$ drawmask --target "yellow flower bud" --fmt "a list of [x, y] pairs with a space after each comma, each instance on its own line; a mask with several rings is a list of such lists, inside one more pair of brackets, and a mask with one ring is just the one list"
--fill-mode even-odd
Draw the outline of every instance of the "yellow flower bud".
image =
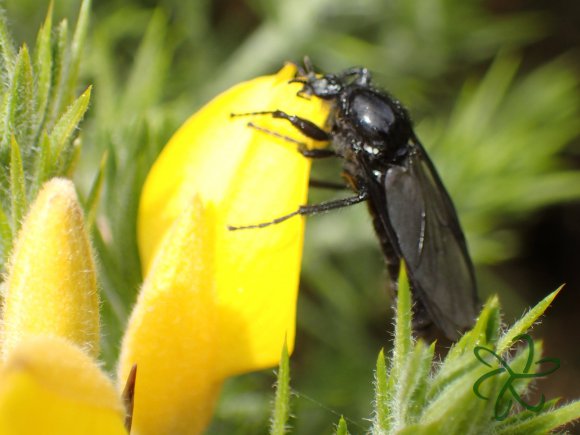
[[133, 421], [134, 432], [140, 434], [196, 434], [201, 432], [210, 420], [222, 380], [216, 376], [216, 353], [219, 342], [216, 320], [216, 310], [214, 294], [214, 272], [213, 268], [215, 216], [211, 208], [206, 209], [197, 198], [182, 214], [164, 240], [148, 275], [130, 319], [123, 342], [119, 365], [119, 385], [122, 389], [133, 364], [137, 364]]
[[5, 359], [24, 337], [40, 334], [64, 337], [96, 357], [99, 349], [99, 305], [94, 261], [81, 210], [72, 182], [64, 179], [54, 179], [46, 183], [33, 203], [19, 233], [10, 262], [5, 288], [2, 327], [2, 351]]
[[126, 434], [123, 423], [124, 409], [111, 381], [93, 360], [76, 346], [64, 339], [52, 336], [37, 336], [22, 339], [11, 351], [4, 365], [0, 370], [0, 435], [27, 435], [31, 434], [56, 435], [69, 434], [98, 435], [105, 434], [109, 435]]

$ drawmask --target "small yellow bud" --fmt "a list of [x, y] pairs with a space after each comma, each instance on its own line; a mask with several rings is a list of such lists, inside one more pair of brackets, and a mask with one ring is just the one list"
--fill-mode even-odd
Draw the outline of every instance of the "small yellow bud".
[[4, 359], [26, 337], [36, 335], [52, 335], [68, 339], [94, 356], [99, 352], [99, 305], [95, 267], [90, 244], [84, 224], [83, 213], [78, 202], [73, 183], [65, 179], [53, 179], [46, 183], [33, 203], [19, 233], [10, 262], [5, 288], [2, 327], [2, 351]]
[[117, 435], [126, 434], [123, 423], [124, 417], [124, 409], [111, 381], [92, 359], [76, 346], [64, 339], [52, 336], [37, 336], [21, 340], [11, 351], [4, 365], [0, 370], [0, 435], [25, 435], [34, 434], [53, 435], [72, 434], [95, 435]]

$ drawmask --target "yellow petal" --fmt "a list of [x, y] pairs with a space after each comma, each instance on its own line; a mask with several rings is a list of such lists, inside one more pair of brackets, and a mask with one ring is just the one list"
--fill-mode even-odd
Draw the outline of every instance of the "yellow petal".
[[124, 410], [112, 383], [95, 362], [77, 347], [64, 339], [50, 336], [37, 336], [22, 341], [12, 350], [4, 366], [0, 371], [0, 435], [20, 435], [41, 434], [45, 435], [80, 434], [86, 435], [117, 434], [126, 434], [123, 424]]
[[90, 245], [84, 224], [83, 215], [72, 182], [64, 179], [53, 179], [45, 184], [32, 206], [16, 241], [5, 286], [5, 292], [2, 335], [2, 349], [4, 357], [26, 336], [37, 334], [55, 335], [66, 338], [96, 356], [99, 348], [99, 307], [95, 268]]
[[206, 201], [216, 204], [217, 215], [216, 250], [216, 288], [219, 311], [218, 315], [222, 356], [218, 360], [223, 376], [266, 367], [277, 364], [285, 338], [291, 351], [294, 343], [296, 299], [303, 238], [303, 218], [295, 217], [284, 223], [257, 230], [227, 231], [227, 225], [245, 225], [266, 222], [294, 211], [306, 201], [310, 161], [298, 153], [295, 144], [248, 127], [249, 122], [315, 146], [286, 122], [266, 116], [230, 118], [230, 114], [279, 109], [322, 124], [329, 111], [320, 99], [305, 99], [295, 95], [302, 85], [287, 83], [296, 73], [295, 65], [287, 65], [277, 75], [264, 77], [240, 84], [217, 97], [186, 122], [172, 138], [155, 164], [145, 184], [140, 204], [139, 225], [140, 251], [144, 266], [148, 269], [162, 237], [193, 195], [198, 194]]
[[119, 384], [123, 386], [133, 364], [137, 365], [133, 422], [135, 434], [196, 434], [201, 432], [210, 420], [221, 383], [216, 376], [215, 349], [218, 344], [215, 317], [213, 255], [215, 242], [213, 231], [215, 224], [212, 210], [205, 209], [197, 199], [181, 216], [165, 239], [141, 291], [136, 305], [131, 316], [123, 342], [119, 366]]

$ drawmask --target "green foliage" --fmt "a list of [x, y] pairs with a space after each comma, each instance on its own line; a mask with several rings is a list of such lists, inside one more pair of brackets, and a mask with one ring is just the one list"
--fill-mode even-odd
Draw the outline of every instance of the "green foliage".
[[290, 392], [289, 356], [286, 344], [284, 344], [277, 377], [275, 400], [271, 419], [270, 434], [273, 435], [282, 435], [286, 433], [286, 425], [290, 412], [289, 406]]
[[[580, 417], [580, 401], [572, 402], [557, 408], [555, 401], [547, 403], [539, 413], [526, 410], [511, 414], [504, 419], [497, 418], [496, 407], [504, 410], [513, 399], [509, 394], [497, 395], [510, 379], [509, 372], [505, 371], [487, 377], [491, 370], [501, 367], [495, 359], [487, 367], [474, 357], [474, 351], [480, 346], [504, 358], [511, 369], [516, 373], [538, 374], [541, 368], [532, 355], [540, 355], [542, 346], [539, 342], [533, 344], [533, 354], [528, 354], [528, 348], [511, 351], [514, 339], [527, 331], [544, 312], [560, 290], [551, 293], [512, 326], [503, 332], [500, 326], [500, 309], [497, 298], [493, 297], [486, 303], [475, 326], [451, 347], [446, 357], [440, 363], [433, 359], [434, 345], [428, 346], [421, 340], [414, 340], [411, 329], [412, 313], [410, 302], [410, 292], [406, 278], [401, 276], [395, 328], [394, 346], [387, 360], [381, 353], [377, 362], [375, 393], [375, 408], [371, 434], [431, 434], [435, 433], [488, 434], [513, 434], [517, 433], [544, 434]], [[515, 380], [513, 385], [519, 396], [530, 395], [532, 377]], [[488, 401], [479, 397], [474, 392], [474, 385], [484, 376]]]
[[450, 116], [432, 121], [431, 126], [422, 125], [421, 132], [430, 139], [432, 153], [457, 205], [468, 235], [472, 255], [479, 262], [493, 263], [514, 255], [517, 251], [512, 232], [506, 234], [501, 221], [521, 218], [542, 207], [580, 197], [580, 173], [565, 166], [560, 157], [568, 144], [580, 134], [580, 101], [577, 91], [579, 83], [578, 76], [566, 67], [567, 58], [559, 58], [521, 77], [516, 76], [520, 61], [513, 55], [499, 54], [481, 82], [470, 81], [465, 84]]
[[348, 431], [347, 424], [344, 418], [344, 417], [341, 416], [337, 428], [336, 435], [348, 435]]
[[76, 92], [82, 45], [85, 39], [90, 2], [85, 0], [81, 8], [72, 41], [69, 41], [66, 19], [53, 29], [52, 20], [52, 7], [50, 7], [43, 25], [38, 33], [35, 48], [31, 55], [25, 44], [18, 51], [10, 38], [5, 17], [0, 15], [0, 62], [1, 70], [0, 99], [0, 254], [0, 271], [3, 271], [12, 246], [12, 241], [19, 228], [29, 204], [35, 197], [43, 182], [55, 176], [67, 176], [71, 174], [80, 143], [75, 141], [78, 126], [88, 107], [91, 92], [90, 87], [77, 98]]
[[[501, 325], [500, 305], [496, 297], [490, 298], [483, 308], [475, 326], [450, 348], [445, 358], [439, 362], [434, 356], [435, 343], [427, 344], [413, 335], [411, 293], [406, 275], [402, 269], [399, 286], [393, 347], [386, 359], [382, 350], [377, 360], [375, 375], [375, 398], [373, 406], [370, 433], [383, 435], [392, 434], [544, 434], [580, 418], [580, 400], [557, 407], [557, 400], [548, 401], [537, 412], [527, 409], [515, 411], [511, 404], [529, 395], [533, 387], [532, 380], [540, 375], [541, 365], [551, 359], [540, 359], [543, 344], [529, 340], [530, 347], [513, 349], [514, 343], [534, 325], [557, 296], [560, 288], [547, 296], [510, 327], [504, 330]], [[285, 434], [290, 396], [288, 355], [284, 350], [280, 365], [270, 434]], [[342, 416], [337, 426], [336, 434], [348, 434], [346, 422]], [[496, 359], [485, 358], [485, 364], [476, 357], [477, 349], [486, 351], [486, 356], [495, 353]], [[512, 397], [510, 392], [500, 395], [501, 388], [506, 388], [510, 381], [518, 397]], [[516, 379], [498, 363], [499, 356], [503, 359], [511, 371], [521, 377]], [[497, 410], [512, 410], [503, 418]], [[485, 385], [484, 396], [475, 387]]]

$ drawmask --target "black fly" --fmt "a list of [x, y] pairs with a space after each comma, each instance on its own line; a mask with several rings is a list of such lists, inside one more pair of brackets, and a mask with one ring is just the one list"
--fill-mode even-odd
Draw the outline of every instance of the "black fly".
[[314, 96], [331, 102], [332, 106], [328, 133], [309, 121], [280, 111], [264, 112], [243, 115], [266, 115], [287, 120], [304, 135], [315, 140], [329, 140], [332, 150], [310, 150], [300, 147], [299, 151], [307, 157], [318, 158], [334, 156], [344, 160], [343, 176], [355, 195], [351, 197], [301, 207], [293, 213], [265, 223], [232, 229], [262, 227], [281, 222], [295, 215], [310, 215], [366, 201], [385, 257], [392, 282], [397, 282], [401, 259], [405, 262], [414, 296], [416, 325], [420, 328], [435, 323], [449, 339], [457, 339], [461, 332], [472, 326], [476, 317], [478, 304], [474, 270], [454, 206], [434, 166], [414, 132], [409, 115], [400, 102], [372, 85], [370, 72], [365, 68], [350, 68], [338, 74], [316, 75], [307, 59], [305, 63], [306, 71], [300, 71], [294, 82], [303, 83], [300, 96]]

